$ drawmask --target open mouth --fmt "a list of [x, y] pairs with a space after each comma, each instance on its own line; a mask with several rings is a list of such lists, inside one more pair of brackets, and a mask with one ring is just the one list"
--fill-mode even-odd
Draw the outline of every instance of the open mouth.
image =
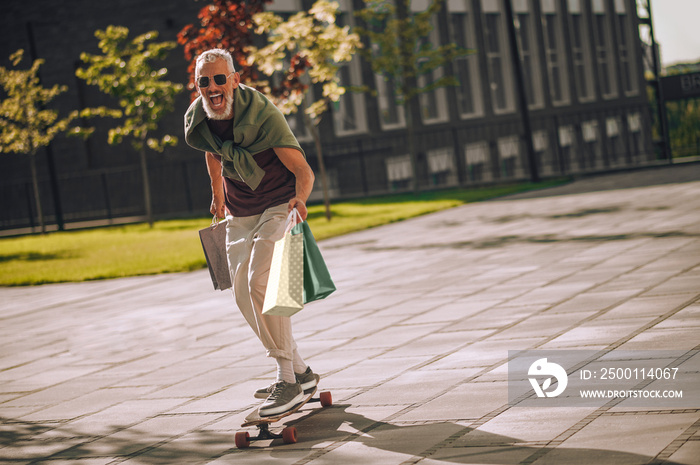
[[210, 119], [220, 120], [230, 118], [233, 111], [233, 97], [232, 93], [229, 94], [219, 91], [209, 94], [203, 95], [203, 104], [205, 112]]
[[209, 97], [212, 107], [219, 108], [222, 104], [223, 106], [224, 98], [223, 94], [219, 93], [215, 94], [211, 94]]

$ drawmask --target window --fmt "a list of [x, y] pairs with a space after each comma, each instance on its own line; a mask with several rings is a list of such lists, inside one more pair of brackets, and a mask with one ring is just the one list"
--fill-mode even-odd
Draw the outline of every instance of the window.
[[635, 112], [627, 114], [627, 121], [629, 144], [630, 144], [629, 151], [630, 154], [633, 158], [634, 162], [639, 163], [643, 158], [647, 149], [644, 145], [645, 139], [645, 135], [642, 126], [642, 116], [640, 112]]
[[[292, 131], [299, 142], [307, 142], [312, 140], [312, 136], [306, 127], [301, 105], [296, 112], [285, 116]], [[284, 18], [290, 17], [291, 13], [296, 13], [301, 7], [299, 0], [273, 0], [270, 4], [265, 7], [266, 10], [273, 11]], [[278, 86], [283, 78], [283, 72], [275, 72], [271, 77], [271, 85]], [[313, 89], [310, 87], [308, 92], [304, 98], [306, 104], [313, 101]], [[289, 64], [289, 60], [285, 60], [285, 65], [282, 69], [287, 69]], [[302, 78], [306, 80], [306, 84], [311, 83], [307, 75]]]
[[[480, 74], [478, 56], [477, 52], [456, 58], [454, 62], [454, 71], [460, 85], [456, 88], [458, 110], [462, 118], [478, 116], [483, 115], [483, 102], [480, 87]], [[474, 18], [468, 0], [457, 0], [448, 2], [451, 41], [461, 48], [473, 50], [477, 48], [474, 33]]]
[[576, 171], [578, 167], [577, 158], [576, 160], [575, 134], [573, 126], [569, 125], [558, 127], [558, 134], [560, 153], [560, 168], [562, 173]]
[[569, 103], [569, 97], [568, 76], [566, 70], [566, 64], [564, 44], [562, 29], [562, 16], [555, 0], [541, 0], [542, 18], [545, 52], [549, 82], [550, 96], [554, 105], [561, 105]]
[[484, 28], [485, 50], [487, 62], [487, 71], [492, 102], [493, 113], [500, 114], [514, 112], [514, 101], [510, 55], [508, 51], [506, 31], [502, 0], [481, 0], [484, 19]]
[[621, 166], [624, 162], [624, 156], [626, 152], [625, 147], [625, 142], [622, 136], [622, 118], [619, 116], [612, 116], [605, 119], [605, 133], [607, 137], [608, 155], [608, 162], [610, 166]]
[[[419, 100], [421, 111], [421, 116], [424, 123], [434, 123], [444, 121], [448, 119], [446, 92], [443, 86], [428, 92], [419, 94]], [[444, 72], [442, 68], [437, 68], [427, 73], [419, 75], [417, 81], [419, 87], [424, 88], [432, 84], [443, 76]], [[435, 22], [436, 17], [432, 17], [433, 27], [426, 40], [434, 47], [440, 46], [439, 36]], [[419, 48], [426, 44], [419, 43]], [[423, 62], [428, 61], [425, 58]]]
[[594, 25], [593, 23], [596, 64], [602, 95], [606, 99], [614, 98], [617, 94], [617, 88], [615, 82], [614, 63], [613, 61], [611, 31], [608, 25], [608, 17], [606, 13], [605, 1], [601, 0], [592, 0]]
[[269, 11], [282, 12], [296, 12], [300, 11], [301, 6], [299, 0], [272, 0], [270, 4], [265, 6], [265, 9]]
[[[397, 129], [405, 126], [405, 117], [403, 105], [399, 104], [398, 94], [398, 90], [391, 75], [375, 74], [375, 84], [377, 92], [377, 99], [381, 128], [384, 130]], [[384, 25], [379, 22], [374, 22], [367, 26], [377, 31], [381, 31]], [[371, 44], [373, 54], [378, 54], [379, 45], [375, 43]], [[381, 4], [377, 2], [374, 6], [381, 9]]]
[[514, 19], [520, 56], [523, 72], [524, 86], [526, 90], [527, 103], [530, 108], [543, 107], [542, 86], [542, 81], [539, 71], [539, 59], [537, 51], [537, 41], [535, 35], [535, 28], [533, 24], [533, 18], [531, 6], [531, 0], [516, 0], [513, 5], [515, 18]]
[[574, 77], [577, 97], [580, 102], [586, 102], [594, 100], [594, 78], [592, 72], [593, 67], [588, 37], [588, 32], [586, 16], [582, 10], [581, 0], [568, 0], [569, 16], [569, 33], [571, 44]]
[[411, 159], [410, 155], [405, 155], [403, 156], [387, 158], [385, 162], [387, 171], [387, 179], [389, 183], [389, 187], [393, 190], [407, 189], [411, 187], [412, 174]]
[[[299, 142], [308, 142], [312, 140], [312, 136], [304, 121], [304, 117], [303, 108], [308, 107], [309, 102], [313, 102], [314, 96], [314, 91], [312, 87], [310, 87], [304, 97], [304, 104], [298, 106], [296, 112], [284, 116], [285, 117], [292, 131]], [[271, 77], [271, 84], [274, 86], [279, 86], [281, 81], [283, 78], [283, 73], [281, 72], [275, 72]], [[306, 76], [302, 76], [301, 80], [307, 84], [310, 84], [310, 79]], [[288, 68], [288, 61], [285, 61], [284, 69]]]
[[375, 78], [380, 116], [380, 121], [382, 129], [392, 129], [405, 126], [404, 108], [398, 104], [395, 86], [392, 80], [376, 73]]
[[619, 137], [620, 133], [620, 121], [619, 117], [610, 117], [606, 119], [606, 133], [609, 138]]
[[452, 147], [447, 147], [429, 150], [426, 153], [429, 171], [432, 184], [437, 186], [442, 185], [454, 185], [458, 183], [456, 172], [454, 165], [454, 151]]
[[[346, 90], [346, 93], [342, 95], [337, 103], [332, 104], [333, 120], [336, 135], [341, 136], [366, 132], [367, 126], [364, 95], [358, 92], [351, 92]], [[354, 57], [351, 62], [342, 64], [338, 72], [340, 85], [345, 87], [362, 85], [361, 67], [359, 57]], [[352, 23], [352, 14], [342, 13], [337, 16], [337, 24], [342, 27], [348, 23]]]
[[584, 121], [581, 126], [582, 128], [582, 137], [584, 142], [588, 143], [592, 143], [598, 140], [598, 124], [597, 120], [591, 120], [589, 121]]
[[617, 44], [623, 90], [626, 95], [633, 95], [637, 93], [637, 79], [635, 62], [633, 52], [632, 44], [635, 39], [633, 34], [630, 16], [627, 14], [625, 1], [615, 0], [616, 19], [618, 28], [618, 37]]
[[637, 133], [642, 131], [642, 126], [641, 115], [639, 112], [627, 114], [627, 120], [628, 124], [629, 132], [633, 133]]
[[568, 147], [574, 144], [574, 131], [572, 126], [568, 125], [569, 126], [560, 126], [558, 129], [559, 137], [559, 141], [560, 147]]
[[537, 153], [545, 152], [548, 148], [548, 135], [546, 130], [541, 130], [533, 132], [532, 137], [533, 150]]
[[500, 160], [501, 174], [502, 178], [508, 178], [515, 177], [521, 174], [519, 137], [513, 134], [512, 136], [502, 137], [497, 140], [498, 152]]
[[[338, 101], [332, 105], [335, 131], [336, 135], [341, 136], [354, 134], [366, 131], [366, 119], [364, 115], [364, 100], [361, 94], [350, 92], [346, 90], [346, 93], [342, 95]], [[349, 86], [358, 85], [359, 65], [356, 58], [353, 61], [340, 67], [338, 73], [341, 86]]]
[[[292, 131], [299, 142], [309, 142], [313, 140], [310, 132], [304, 122], [304, 116], [300, 106], [298, 111], [286, 116], [287, 121]], [[309, 94], [311, 91], [310, 89], [304, 98], [308, 103], [312, 98]]]
[[602, 161], [602, 142], [599, 136], [599, 125], [597, 120], [593, 119], [593, 120], [584, 121], [581, 123], [582, 145], [584, 168], [589, 169], [593, 169], [599, 166]]
[[553, 173], [555, 161], [552, 156], [552, 152], [549, 141], [549, 134], [547, 130], [537, 130], [532, 133], [532, 142], [538, 170], [541, 175], [549, 174]]
[[464, 153], [468, 177], [470, 181], [486, 181], [492, 179], [491, 171], [489, 165], [490, 154], [488, 142], [484, 141], [466, 145]]

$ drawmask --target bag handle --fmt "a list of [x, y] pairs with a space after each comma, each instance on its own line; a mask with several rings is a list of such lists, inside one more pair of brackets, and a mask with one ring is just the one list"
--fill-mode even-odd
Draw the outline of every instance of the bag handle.
[[215, 213], [214, 215], [211, 222], [210, 227], [212, 230], [214, 229], [222, 223], [224, 218], [222, 218], [222, 221], [218, 221], [219, 219], [219, 218]]
[[301, 221], [301, 216], [296, 208], [293, 208], [291, 212], [289, 214], [286, 220], [285, 227], [285, 234], [286, 234], [291, 231], [292, 228], [301, 222], [297, 220], [297, 218]]

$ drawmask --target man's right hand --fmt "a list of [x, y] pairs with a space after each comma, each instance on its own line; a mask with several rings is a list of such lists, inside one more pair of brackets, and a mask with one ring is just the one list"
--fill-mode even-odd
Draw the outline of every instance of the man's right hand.
[[205, 156], [206, 160], [207, 170], [211, 180], [212, 194], [212, 202], [210, 208], [210, 213], [218, 218], [225, 218], [226, 214], [224, 189], [223, 180], [221, 173], [221, 163], [219, 159], [210, 152], [206, 152]]
[[211, 214], [216, 216], [217, 219], [222, 219], [226, 217], [225, 201], [223, 195], [214, 194], [212, 200], [210, 211]]

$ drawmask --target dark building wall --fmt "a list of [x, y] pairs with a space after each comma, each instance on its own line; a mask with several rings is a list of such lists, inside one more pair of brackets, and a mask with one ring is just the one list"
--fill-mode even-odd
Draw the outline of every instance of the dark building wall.
[[[56, 98], [51, 107], [58, 109], [63, 116], [83, 106], [115, 105], [94, 86], [89, 86], [74, 76], [82, 52], [99, 53], [98, 42], [93, 33], [110, 25], [127, 26], [131, 37], [153, 30], [160, 32], [157, 41], [176, 40], [177, 33], [187, 24], [195, 22], [197, 13], [205, 4], [188, 0], [147, 1], [139, 0], [96, 1], [92, 0], [32, 1], [5, 0], [0, 5], [0, 63], [9, 66], [9, 55], [20, 48], [25, 50], [25, 59], [20, 66], [28, 68], [32, 53], [46, 61], [39, 71], [44, 86], [59, 84], [68, 86], [68, 91]], [[115, 147], [107, 144], [107, 131], [112, 123], [95, 118], [87, 123], [97, 129], [86, 142], [79, 138], [58, 136], [51, 146], [65, 218], [67, 222], [103, 216], [130, 216], [143, 214], [142, 191], [138, 155], [128, 141]], [[182, 137], [183, 115], [189, 103], [188, 91], [183, 91], [177, 100], [174, 111], [162, 120], [160, 133], [178, 135], [181, 143], [161, 154], [152, 152], [148, 154], [153, 180], [154, 210], [157, 214], [188, 211], [190, 207], [181, 192], [183, 184], [191, 185], [193, 199], [189, 201], [195, 211], [208, 211], [207, 179], [201, 155], [187, 146]], [[0, 161], [2, 227], [24, 226], [28, 218], [16, 218], [17, 214], [26, 215], [29, 202], [22, 201], [30, 176], [27, 156], [14, 154], [2, 154]], [[40, 150], [37, 157], [44, 209], [50, 220], [54, 212], [46, 150]], [[168, 80], [180, 83], [187, 82], [187, 64], [179, 45], [163, 64], [169, 71]]]
[[[654, 162], [650, 117], [642, 73], [641, 50], [636, 39], [628, 43], [628, 59], [636, 61], [637, 93], [628, 95], [621, 91], [624, 86], [618, 53], [620, 39], [614, 14], [615, 0], [605, 0], [609, 30], [613, 33], [610, 66], [614, 66], [617, 91], [615, 98], [604, 98], [597, 67], [591, 71], [595, 98], [581, 103], [576, 94], [575, 67], [569, 34], [562, 35], [565, 58], [559, 65], [566, 66], [570, 103], [556, 106], [551, 100], [549, 78], [544, 57], [546, 53], [545, 32], [536, 27], [533, 45], [540, 57], [538, 75], [542, 82], [542, 105], [529, 110], [539, 172], [543, 176], [603, 170]], [[65, 84], [69, 90], [54, 102], [63, 115], [81, 107], [111, 103], [95, 88], [84, 84], [74, 76], [81, 52], [99, 53], [94, 31], [114, 24], [129, 27], [131, 37], [154, 29], [160, 32], [159, 40], [174, 40], [184, 25], [197, 22], [196, 14], [206, 3], [189, 0], [125, 0], [102, 2], [83, 0], [58, 1], [44, 0], [27, 1], [5, 0], [0, 6], [0, 62], [8, 66], [8, 56], [20, 47], [47, 61], [40, 70], [44, 85]], [[492, 106], [481, 0], [465, 0], [478, 20], [474, 22], [475, 56], [482, 73], [477, 91], [483, 98], [483, 114], [467, 119], [460, 118], [455, 87], [446, 89], [445, 121], [424, 125], [419, 114], [414, 115], [416, 148], [418, 153], [418, 184], [422, 189], [528, 179], [529, 171], [518, 108], [497, 115]], [[138, 156], [128, 143], [110, 147], [106, 142], [108, 122], [92, 121], [98, 130], [88, 141], [60, 136], [51, 146], [65, 222], [143, 215], [143, 203]], [[355, 135], [337, 136], [331, 113], [320, 124], [324, 153], [334, 197], [351, 197], [410, 189], [412, 183], [392, 178], [391, 160], [408, 153], [405, 128], [385, 130], [380, 126], [378, 99], [364, 93], [362, 113], [367, 130]], [[182, 116], [189, 103], [189, 93], [183, 90], [172, 113], [161, 122], [162, 132], [180, 136], [179, 144], [162, 154], [148, 153], [155, 215], [207, 214], [210, 200], [209, 182], [201, 154], [185, 145], [182, 135]], [[0, 164], [0, 229], [10, 229], [32, 225], [29, 167], [25, 155], [1, 155]], [[50, 222], [54, 213], [46, 150], [38, 155], [44, 210]], [[178, 45], [165, 64], [173, 82], [187, 83], [187, 64]], [[587, 20], [585, 35], [589, 47], [596, 46], [591, 0], [581, 0]], [[439, 15], [437, 33], [442, 43], [449, 41], [450, 12], [444, 11]], [[374, 86], [374, 76], [368, 64], [362, 62], [359, 70], [363, 83]], [[317, 167], [314, 145], [308, 139], [302, 143], [313, 168]], [[529, 0], [536, 25], [542, 13], [540, 0]], [[561, 12], [567, 12], [568, 0], [554, 0]], [[635, 12], [634, 0], [625, 0], [628, 11]], [[319, 199], [321, 189], [318, 185], [313, 198]], [[362, 1], [344, 2], [359, 7]], [[445, 72], [454, 72], [454, 66], [448, 65]]]

